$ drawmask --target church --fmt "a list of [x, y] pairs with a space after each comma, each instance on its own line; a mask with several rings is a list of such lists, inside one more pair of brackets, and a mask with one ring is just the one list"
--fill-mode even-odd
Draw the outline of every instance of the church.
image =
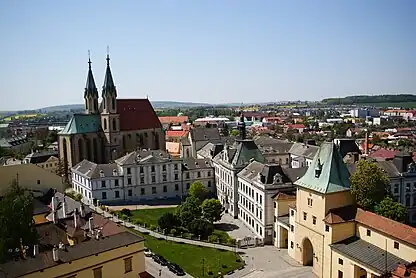
[[148, 99], [118, 99], [116, 87], [114, 83], [110, 67], [110, 58], [107, 54], [107, 65], [102, 92], [102, 100], [99, 105], [99, 99], [98, 90], [95, 84], [91, 66], [91, 60], [87, 61], [89, 65], [86, 84], [84, 92], [85, 108], [85, 113], [81, 114], [74, 114], [63, 130], [58, 134], [59, 152], [61, 162], [66, 171], [73, 166], [85, 159], [97, 163], [108, 163], [124, 155], [128, 152], [134, 151], [138, 149], [158, 149], [165, 150], [165, 134], [157, 115]]

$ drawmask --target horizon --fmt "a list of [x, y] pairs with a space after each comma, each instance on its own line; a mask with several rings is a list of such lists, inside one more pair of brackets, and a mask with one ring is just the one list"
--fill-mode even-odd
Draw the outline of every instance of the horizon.
[[380, 0], [360, 1], [356, 0], [335, 2], [324, 0], [318, 2], [266, 1], [259, 2], [244, 0], [237, 3], [230, 1], [179, 1], [174, 3], [167, 1], [126, 1], [122, 4], [105, 1], [91, 1], [53, 2], [49, 0], [40, 2], [26, 1], [4, 1], [0, 3], [0, 33], [7, 43], [2, 43], [0, 74], [3, 78], [1, 111], [31, 110], [60, 105], [82, 104], [88, 65], [88, 51], [90, 50], [94, 77], [100, 96], [105, 69], [107, 49], [109, 44], [110, 63], [119, 98], [145, 98], [148, 94], [150, 101], [170, 101], [214, 104], [227, 103], [264, 103], [286, 101], [318, 101], [324, 98], [336, 98], [355, 95], [398, 94], [416, 94], [416, 56], [413, 51], [416, 47], [416, 2], [409, 0], [396, 1]]

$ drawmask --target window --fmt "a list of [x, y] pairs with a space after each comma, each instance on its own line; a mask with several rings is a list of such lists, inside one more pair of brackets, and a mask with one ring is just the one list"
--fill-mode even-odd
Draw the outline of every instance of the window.
[[186, 189], [189, 189], [190, 187], [190, 183], [187, 183], [186, 185]]
[[325, 231], [328, 232], [329, 232], [329, 225], [325, 225]]
[[114, 180], [114, 184], [116, 187], [119, 186], [119, 180]]
[[141, 195], [145, 195], [145, 188], [141, 188]]
[[151, 167], [151, 172], [155, 172], [155, 166], [153, 164]]
[[258, 193], [256, 191], [256, 203], [258, 200]]
[[117, 129], [116, 120], [114, 117], [112, 121], [113, 129], [115, 132]]
[[274, 216], [274, 222], [276, 222], [277, 218], [278, 217]]
[[144, 173], [144, 169], [141, 165], [140, 169], [140, 173]]
[[128, 196], [132, 196], [132, 190], [130, 188], [128, 191]]
[[127, 184], [130, 185], [132, 184], [132, 179], [130, 178], [127, 179]]
[[167, 175], [165, 173], [163, 176], [163, 181], [166, 182], [167, 180]]
[[126, 168], [127, 172], [127, 175], [131, 175], [131, 168]]
[[37, 184], [39, 185], [40, 184], [40, 180], [37, 180]]
[[185, 176], [187, 180], [188, 179], [190, 178], [190, 174], [188, 173], [187, 172]]
[[294, 226], [292, 225], [290, 225], [290, 228], [291, 232], [294, 232]]
[[175, 171], [178, 170], [178, 164], [174, 164], [174, 169]]
[[175, 184], [175, 191], [179, 191], [179, 184]]
[[156, 182], [155, 177], [156, 176], [152, 176], [152, 183], [155, 183]]
[[130, 257], [125, 259], [124, 258], [125, 272], [126, 273], [131, 272], [132, 270], [132, 257]]
[[371, 236], [371, 230], [367, 229], [367, 233], [366, 231], [367, 236]]
[[208, 177], [212, 176], [211, 175], [211, 171], [208, 171], [207, 174]]
[[211, 187], [211, 181], [208, 181], [208, 187]]
[[143, 184], [145, 183], [144, 177], [141, 177], [140, 179], [140, 183]]
[[115, 198], [120, 198], [120, 196], [119, 191], [115, 191]]
[[292, 240], [290, 243], [291, 250], [292, 249], [294, 248], [294, 244]]
[[395, 241], [394, 244], [394, 249], [399, 249], [399, 243]]
[[103, 122], [104, 130], [108, 129], [107, 128], [107, 119], [104, 118]]
[[107, 199], [107, 195], [106, 192], [102, 192], [102, 198], [103, 200]]
[[260, 204], [262, 204], [262, 195], [260, 195]]
[[156, 194], [156, 187], [152, 187], [152, 194]]
[[294, 216], [294, 210], [291, 210], [291, 216]]
[[313, 224], [316, 225], [316, 217], [315, 216], [311, 217], [313, 218]]
[[338, 260], [338, 264], [343, 265], [343, 259], [339, 258]]
[[307, 217], [307, 213], [305, 212], [303, 212], [303, 220], [305, 220], [306, 222]]
[[101, 187], [104, 188], [106, 187], [106, 185], [105, 181], [101, 181]]
[[166, 171], [166, 165], [162, 165], [162, 171]]
[[410, 192], [410, 190], [411, 184], [410, 183], [406, 183], [406, 192]]
[[96, 278], [102, 278], [102, 267], [97, 268], [93, 269], [93, 277]]
[[338, 278], [343, 278], [343, 272], [340, 270], [338, 270]]
[[308, 198], [308, 206], [312, 206], [313, 202], [312, 198]]
[[201, 174], [198, 170], [197, 175], [197, 177], [200, 178], [201, 176]]
[[400, 185], [396, 184], [394, 186], [394, 194], [398, 194], [399, 192], [399, 186]]
[[167, 192], [167, 186], [165, 186], [167, 185], [163, 186], [163, 192]]
[[179, 180], [179, 178], [178, 174], [174, 174], [174, 178], [175, 180]]

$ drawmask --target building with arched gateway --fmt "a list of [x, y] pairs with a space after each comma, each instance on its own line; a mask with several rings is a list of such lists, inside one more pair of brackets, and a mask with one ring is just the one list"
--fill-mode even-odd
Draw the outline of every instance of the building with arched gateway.
[[97, 163], [106, 163], [113, 161], [129, 152], [139, 149], [165, 149], [165, 135], [161, 124], [149, 100], [147, 99], [117, 99], [117, 92], [110, 68], [109, 57], [107, 54], [107, 65], [102, 92], [102, 100], [100, 104], [98, 92], [93, 76], [90, 59], [86, 85], [84, 90], [85, 110], [85, 114], [74, 114], [63, 130], [59, 132], [59, 154], [63, 169], [67, 170], [85, 159]]

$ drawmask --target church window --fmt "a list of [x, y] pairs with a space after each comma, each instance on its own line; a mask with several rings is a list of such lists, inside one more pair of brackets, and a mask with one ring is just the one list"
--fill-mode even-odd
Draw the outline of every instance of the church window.
[[115, 98], [112, 98], [112, 110], [113, 110], [117, 109], [115, 107]]
[[117, 130], [116, 120], [114, 117], [112, 121], [113, 129], [114, 131]]
[[105, 131], [107, 128], [107, 119], [104, 118], [103, 121], [103, 127]]
[[86, 100], [86, 110], [88, 110], [88, 100]]

